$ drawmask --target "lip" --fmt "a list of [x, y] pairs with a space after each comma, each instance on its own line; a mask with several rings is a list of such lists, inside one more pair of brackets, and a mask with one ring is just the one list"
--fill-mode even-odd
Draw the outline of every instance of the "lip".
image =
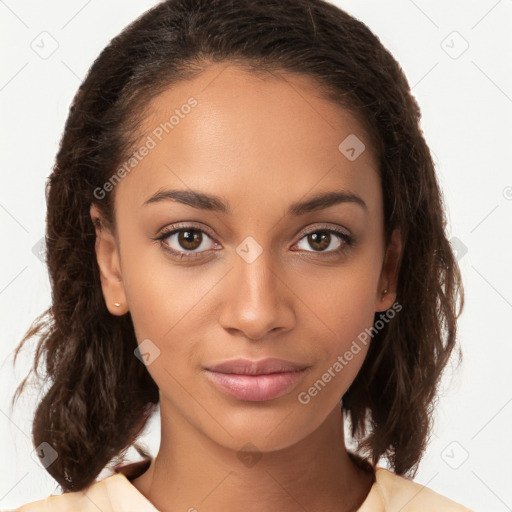
[[269, 358], [257, 361], [245, 359], [236, 359], [227, 361], [205, 368], [207, 376], [211, 382], [225, 392], [241, 400], [250, 401], [264, 401], [279, 397], [285, 394], [295, 387], [302, 378], [309, 367], [301, 364], [274, 358]]

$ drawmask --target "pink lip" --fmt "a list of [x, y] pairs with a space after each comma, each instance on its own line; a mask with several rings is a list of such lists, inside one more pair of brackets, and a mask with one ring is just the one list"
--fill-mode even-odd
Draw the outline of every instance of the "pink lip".
[[303, 376], [307, 367], [299, 364], [277, 359], [270, 358], [258, 361], [252, 361], [245, 359], [238, 359], [224, 362], [206, 368], [206, 374], [213, 383], [229, 394], [241, 400], [252, 401], [263, 401], [275, 398], [284, 394], [293, 388]]

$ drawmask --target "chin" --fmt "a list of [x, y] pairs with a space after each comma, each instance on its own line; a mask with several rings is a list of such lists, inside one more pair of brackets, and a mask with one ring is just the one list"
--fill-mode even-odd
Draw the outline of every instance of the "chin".
[[227, 409], [221, 413], [222, 408], [218, 407], [219, 417], [223, 418], [220, 429], [218, 423], [213, 421], [209, 424], [210, 438], [219, 444], [230, 448], [236, 451], [249, 444], [248, 451], [271, 452], [285, 449], [298, 443], [318, 429], [329, 414], [328, 409], [324, 412], [307, 408], [297, 403], [296, 408], [286, 407], [269, 409], [267, 404], [266, 409], [260, 402], [259, 406], [241, 407], [236, 411]]

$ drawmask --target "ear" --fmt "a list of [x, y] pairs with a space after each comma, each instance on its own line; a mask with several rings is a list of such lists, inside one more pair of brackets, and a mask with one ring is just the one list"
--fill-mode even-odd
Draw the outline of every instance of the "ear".
[[111, 314], [118, 316], [124, 315], [128, 312], [128, 308], [121, 273], [120, 260], [119, 253], [115, 238], [111, 231], [107, 228], [100, 211], [96, 205], [92, 204], [90, 210], [90, 216], [95, 227], [96, 235], [95, 251], [100, 274], [101, 283], [103, 294], [107, 308]]
[[398, 227], [392, 233], [386, 251], [377, 290], [376, 301], [376, 311], [384, 311], [390, 308], [396, 300], [398, 279], [403, 248], [401, 233]]

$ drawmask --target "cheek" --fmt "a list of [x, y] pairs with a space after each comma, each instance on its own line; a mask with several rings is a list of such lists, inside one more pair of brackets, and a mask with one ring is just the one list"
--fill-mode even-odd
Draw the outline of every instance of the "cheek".
[[169, 260], [156, 243], [146, 245], [141, 239], [136, 243], [125, 238], [121, 253], [123, 283], [135, 333], [139, 344], [148, 338], [156, 347], [155, 351], [160, 356], [147, 368], [160, 388], [180, 390], [173, 377], [182, 383], [190, 377], [190, 373], [198, 370], [205, 350], [205, 340], [213, 325], [215, 318], [211, 313], [214, 307], [213, 298], [218, 292], [221, 275], [206, 265], [190, 266], [180, 265]]
[[[310, 294], [308, 300], [313, 306], [318, 318], [323, 323], [325, 335], [319, 338], [320, 345], [328, 360], [324, 360], [324, 365], [330, 365], [339, 355], [343, 355], [366, 329], [372, 326], [374, 317], [374, 306], [373, 295], [374, 281], [370, 279], [366, 282], [358, 277], [354, 271], [338, 284], [334, 282], [322, 293]], [[363, 359], [367, 349], [363, 343], [357, 359]], [[358, 364], [351, 364], [352, 368]]]
[[123, 279], [128, 303], [133, 322], [138, 339], [142, 337], [152, 337], [168, 344], [172, 338], [173, 333], [181, 330], [185, 325], [189, 325], [192, 320], [196, 320], [204, 298], [210, 288], [215, 285], [216, 280], [206, 274], [201, 277], [201, 272], [192, 268], [186, 269], [177, 267], [163, 261], [151, 263], [141, 255], [139, 260], [135, 258], [123, 268]]
[[313, 269], [308, 273], [308, 279], [299, 278], [294, 286], [294, 291], [329, 334], [344, 340], [356, 336], [363, 329], [372, 324], [375, 311], [375, 300], [379, 274], [378, 270], [381, 262], [371, 257], [367, 258], [361, 257], [347, 265], [329, 271]]
[[375, 292], [377, 286], [381, 261], [373, 255], [379, 251], [363, 253], [351, 264], [323, 276], [317, 272], [310, 275], [309, 284], [301, 279], [301, 286], [296, 293], [303, 298], [310, 311], [304, 310], [307, 328], [311, 339], [315, 340], [311, 356], [316, 362], [315, 368], [302, 391], [304, 404], [311, 402], [311, 406], [320, 413], [320, 409], [328, 404], [334, 406], [348, 388], [357, 375], [364, 361], [372, 339], [371, 335], [375, 312]]
[[164, 336], [185, 313], [186, 305], [183, 298], [188, 296], [188, 292], [184, 282], [180, 282], [180, 272], [172, 272], [172, 268], [169, 264], [165, 265], [156, 242], [132, 235], [128, 229], [123, 231], [120, 225], [121, 253], [121, 268], [123, 283], [127, 301], [137, 338], [139, 342], [146, 338], [153, 339], [158, 345]]
[[360, 288], [355, 288], [352, 295], [336, 295], [334, 292], [323, 315], [326, 325], [329, 325], [329, 332], [323, 336], [317, 336], [312, 357], [316, 362], [309, 377], [297, 392], [297, 399], [300, 404], [307, 407], [313, 418], [323, 418], [329, 411], [338, 406], [340, 400], [355, 379], [362, 366], [368, 351], [371, 338], [368, 334], [373, 324], [374, 311], [366, 296]]

